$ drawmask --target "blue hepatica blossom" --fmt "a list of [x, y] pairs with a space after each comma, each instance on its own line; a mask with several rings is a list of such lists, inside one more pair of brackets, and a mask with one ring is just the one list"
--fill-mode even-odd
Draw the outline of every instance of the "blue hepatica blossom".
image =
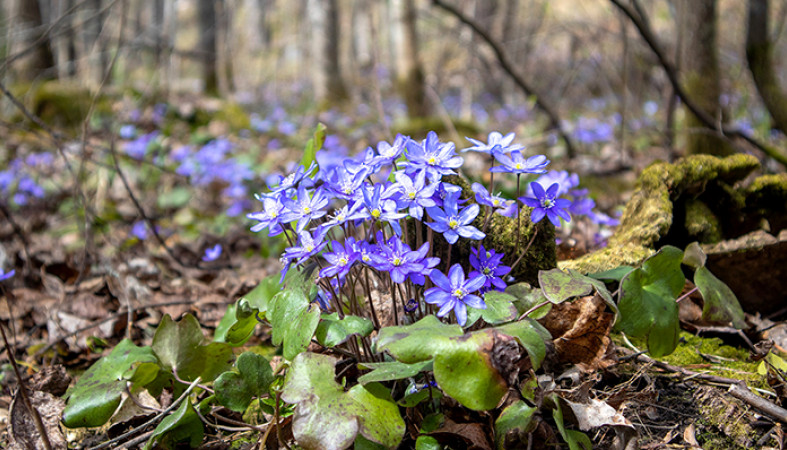
[[483, 276], [485, 281], [483, 286], [482, 291], [486, 291], [494, 289], [503, 290], [507, 287], [503, 277], [509, 273], [512, 268], [501, 264], [504, 255], [501, 253], [496, 253], [494, 249], [486, 250], [482, 244], [477, 248], [471, 248], [471, 254], [469, 258], [470, 264], [473, 269], [469, 274], [470, 279], [477, 276]]
[[142, 241], [146, 240], [148, 236], [148, 229], [145, 221], [140, 220], [134, 223], [131, 230], [130, 234], [138, 239]]
[[0, 281], [3, 281], [9, 279], [15, 275], [15, 269], [14, 271], [13, 269], [9, 271], [4, 273], [1, 269], [0, 271]]
[[524, 146], [517, 144], [512, 144], [515, 137], [515, 133], [510, 133], [504, 136], [498, 132], [491, 132], [488, 136], [488, 142], [486, 143], [472, 138], [466, 137], [474, 146], [463, 149], [462, 152], [473, 151], [479, 152], [487, 154], [491, 154], [493, 149], [499, 146], [501, 151], [507, 153], [516, 150], [521, 150]]
[[426, 139], [420, 143], [410, 140], [406, 143], [407, 154], [408, 160], [405, 164], [406, 173], [410, 174], [419, 171], [425, 171], [428, 179], [433, 182], [440, 180], [445, 175], [452, 175], [457, 173], [453, 170], [460, 167], [463, 163], [463, 158], [456, 155], [455, 146], [453, 143], [440, 143], [437, 134], [431, 130], [428, 134]]
[[433, 270], [429, 277], [436, 286], [425, 290], [424, 299], [426, 303], [439, 306], [438, 317], [443, 317], [453, 310], [459, 326], [464, 326], [467, 320], [467, 306], [479, 309], [485, 309], [486, 305], [481, 297], [473, 294], [484, 286], [485, 278], [479, 275], [466, 280], [464, 272], [459, 264], [454, 264], [450, 269], [447, 277], [437, 270]]
[[140, 160], [144, 158], [153, 140], [159, 135], [159, 131], [153, 131], [153, 132], [145, 134], [130, 142], [126, 143], [125, 152], [132, 158]]
[[309, 168], [306, 169], [300, 164], [294, 172], [286, 176], [278, 175], [273, 186], [269, 185], [272, 194], [273, 193], [283, 192], [296, 187], [305, 179], [308, 180], [307, 176], [311, 175], [316, 167], [316, 163], [313, 161]]
[[281, 200], [281, 196], [276, 194], [267, 197], [257, 196], [258, 200], [262, 201], [263, 205], [263, 211], [251, 213], [247, 214], [247, 218], [258, 221], [258, 223], [251, 227], [251, 231], [258, 232], [269, 227], [269, 236], [275, 236], [280, 234], [284, 231], [281, 225], [281, 216], [284, 210], [284, 206]]
[[285, 199], [283, 202], [285, 209], [281, 217], [282, 224], [297, 221], [296, 231], [302, 232], [310, 222], [327, 214], [326, 208], [330, 200], [325, 195], [322, 187], [316, 189], [311, 196], [304, 184], [300, 184], [298, 188], [298, 194], [296, 199]]
[[459, 192], [448, 194], [443, 203], [443, 208], [435, 207], [427, 208], [427, 211], [434, 222], [428, 222], [425, 224], [435, 231], [442, 234], [449, 243], [454, 244], [460, 236], [471, 239], [478, 240], [485, 238], [485, 234], [473, 226], [472, 223], [480, 211], [478, 204], [472, 204], [459, 211], [458, 208]]
[[491, 195], [484, 186], [479, 183], [473, 183], [471, 187], [472, 190], [475, 194], [475, 199], [478, 204], [491, 207], [497, 210], [501, 210], [509, 206], [511, 201], [505, 199], [499, 195]]
[[401, 156], [407, 143], [410, 139], [409, 137], [398, 134], [394, 140], [393, 144], [383, 141], [379, 142], [377, 146], [377, 151], [378, 155], [373, 158], [371, 162], [372, 164], [381, 165], [391, 165], [395, 160]]
[[566, 210], [572, 204], [569, 200], [561, 198], [557, 198], [559, 187], [559, 183], [554, 183], [545, 191], [541, 185], [533, 181], [530, 185], [536, 198], [526, 197], [520, 197], [520, 199], [525, 205], [534, 208], [531, 214], [531, 221], [536, 224], [546, 216], [554, 226], [559, 227], [561, 226], [560, 218], [570, 222], [570, 216]]
[[332, 241], [332, 246], [333, 252], [327, 252], [322, 255], [329, 265], [321, 269], [319, 273], [319, 277], [332, 277], [337, 276], [342, 280], [348, 274], [353, 265], [360, 257], [360, 253], [356, 247], [356, 240], [352, 237], [347, 237], [343, 245], [337, 241]]
[[281, 259], [284, 265], [281, 275], [280, 283], [283, 281], [293, 261], [299, 264], [320, 252], [327, 244], [324, 240], [325, 234], [325, 230], [319, 227], [313, 234], [307, 231], [298, 232], [298, 241], [297, 245], [286, 249]]
[[354, 174], [349, 173], [345, 167], [341, 166], [336, 166], [330, 173], [326, 185], [329, 191], [333, 193], [338, 197], [347, 200], [351, 200], [358, 199], [362, 197], [361, 189], [367, 176], [369, 175], [370, 171], [368, 168], [362, 169]]
[[416, 173], [414, 179], [405, 173], [399, 172], [395, 173], [395, 178], [401, 193], [399, 204], [401, 208], [408, 208], [409, 215], [419, 220], [423, 219], [423, 214], [424, 208], [434, 207], [437, 205], [433, 198], [439, 183], [426, 184], [426, 173], [422, 171]]
[[495, 158], [501, 165], [490, 168], [490, 172], [498, 173], [533, 174], [541, 174], [546, 172], [546, 166], [551, 162], [543, 155], [537, 155], [525, 158], [519, 150], [515, 150], [511, 152], [511, 156], [507, 155], [499, 149], [491, 151]]
[[120, 139], [131, 139], [135, 137], [137, 133], [136, 127], [131, 124], [127, 124], [120, 127], [119, 133]]
[[417, 273], [423, 275], [427, 268], [424, 261], [429, 248], [429, 242], [425, 243], [417, 250], [413, 251], [408, 245], [404, 243], [396, 236], [391, 237], [387, 242], [383, 242], [383, 237], [379, 231], [377, 235], [379, 252], [370, 255], [373, 266], [379, 270], [384, 271], [389, 273], [392, 281], [395, 283], [403, 283], [408, 275], [412, 273]]
[[[363, 191], [363, 203], [365, 210], [366, 218], [370, 218], [376, 221], [381, 221], [388, 222], [397, 234], [401, 234], [401, 229], [398, 220], [407, 216], [406, 213], [397, 212], [397, 206], [395, 201], [389, 198], [385, 198], [382, 184], [376, 184], [372, 187], [367, 186]], [[390, 189], [385, 193], [389, 194], [394, 190]]]
[[208, 262], [216, 261], [220, 257], [222, 253], [222, 247], [219, 243], [214, 246], [206, 249], [202, 258], [203, 261]]

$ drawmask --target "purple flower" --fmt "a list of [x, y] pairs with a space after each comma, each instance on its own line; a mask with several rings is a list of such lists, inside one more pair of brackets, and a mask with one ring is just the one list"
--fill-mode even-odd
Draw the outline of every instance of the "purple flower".
[[119, 133], [120, 139], [131, 139], [135, 137], [137, 133], [136, 127], [131, 124], [127, 124], [120, 127]]
[[134, 223], [131, 230], [131, 235], [142, 241], [146, 240], [148, 236], [148, 231], [147, 226], [145, 222], [140, 220]]
[[300, 264], [305, 260], [316, 254], [324, 248], [327, 242], [322, 242], [325, 236], [325, 232], [322, 228], [318, 228], [313, 235], [307, 231], [298, 232], [298, 245], [287, 248], [282, 256], [281, 260], [285, 265], [282, 271], [280, 283], [283, 281], [293, 260], [297, 260], [295, 264]]
[[326, 186], [330, 192], [334, 193], [338, 197], [347, 200], [351, 200], [358, 199], [362, 196], [361, 189], [367, 176], [371, 172], [367, 169], [362, 169], [354, 174], [349, 173], [345, 167], [338, 166], [329, 174]]
[[450, 269], [447, 277], [435, 269], [429, 277], [436, 286], [424, 291], [424, 302], [439, 306], [438, 317], [443, 317], [453, 310], [459, 325], [464, 326], [467, 319], [467, 306], [479, 309], [485, 309], [486, 305], [480, 296], [472, 294], [483, 287], [485, 280], [484, 276], [475, 276], [466, 281], [464, 272], [459, 264], [454, 264]]
[[443, 175], [451, 175], [456, 173], [453, 169], [459, 168], [463, 162], [463, 158], [456, 155], [455, 146], [453, 143], [440, 143], [437, 135], [434, 131], [430, 131], [425, 140], [421, 143], [411, 140], [406, 143], [408, 161], [405, 163], [406, 173], [410, 174], [417, 171], [425, 171], [430, 181], [435, 182], [439, 180]]
[[500, 147], [500, 151], [507, 153], [516, 150], [521, 150], [524, 146], [517, 144], [512, 145], [515, 135], [514, 133], [510, 133], [504, 136], [498, 132], [491, 132], [488, 136], [488, 144], [472, 138], [466, 137], [467, 140], [474, 144], [474, 146], [461, 150], [462, 152], [473, 151], [489, 154], [491, 154], [493, 149], [498, 146]]
[[289, 223], [297, 220], [296, 231], [300, 232], [304, 230], [310, 221], [324, 216], [328, 212], [323, 208], [327, 207], [329, 200], [324, 194], [324, 189], [321, 187], [315, 190], [313, 196], [310, 196], [304, 184], [300, 184], [298, 188], [298, 194], [297, 199], [285, 199], [283, 202], [285, 209], [281, 217], [282, 223]]
[[360, 257], [360, 253], [356, 248], [356, 240], [352, 237], [348, 237], [343, 245], [337, 241], [332, 241], [332, 247], [334, 251], [330, 253], [324, 253], [323, 256], [330, 265], [320, 270], [319, 277], [331, 277], [338, 276], [341, 280], [346, 276], [353, 265]]
[[492, 153], [497, 161], [502, 165], [493, 167], [489, 171], [497, 173], [502, 172], [520, 174], [526, 173], [535, 174], [541, 174], [546, 172], [545, 167], [551, 162], [543, 155], [536, 155], [525, 159], [519, 150], [512, 151], [510, 157], [503, 152], [495, 150]]
[[426, 268], [422, 261], [427, 254], [429, 247], [429, 243], [424, 243], [418, 250], [414, 251], [396, 236], [391, 237], [387, 242], [383, 243], [382, 233], [378, 232], [377, 236], [379, 252], [370, 255], [374, 267], [381, 271], [389, 272], [391, 279], [394, 283], [403, 283], [410, 273], [422, 273]]
[[410, 139], [409, 137], [398, 134], [394, 140], [392, 145], [384, 141], [380, 141], [377, 146], [377, 151], [378, 155], [372, 159], [371, 164], [376, 165], [391, 165], [403, 152], [407, 143]]
[[399, 202], [401, 208], [409, 208], [409, 215], [422, 221], [424, 208], [435, 207], [436, 203], [432, 198], [440, 183], [433, 183], [426, 186], [425, 172], [421, 171], [416, 174], [414, 179], [405, 173], [399, 172], [395, 173], [395, 178], [402, 193]]
[[360, 201], [356, 201], [352, 203], [344, 205], [342, 208], [334, 211], [333, 215], [329, 216], [329, 220], [319, 226], [326, 229], [326, 230], [338, 225], [342, 225], [350, 221], [366, 218], [365, 214], [361, 210], [363, 203]]
[[127, 143], [125, 147], [125, 152], [131, 157], [139, 160], [143, 159], [152, 141], [159, 135], [159, 131], [155, 131], [143, 135], [133, 141]]
[[13, 269], [8, 272], [4, 273], [1, 269], [0, 272], [0, 281], [3, 281], [9, 279], [15, 275], [15, 269], [14, 271]]
[[215, 261], [221, 256], [222, 252], [222, 247], [219, 243], [214, 246], [206, 249], [202, 258], [202, 261], [209, 262]]
[[560, 227], [560, 218], [570, 222], [570, 215], [564, 210], [572, 205], [568, 199], [556, 198], [559, 188], [558, 182], [553, 184], [545, 191], [541, 185], [533, 181], [530, 185], [536, 198], [524, 197], [518, 199], [528, 206], [534, 208], [531, 214], [531, 221], [536, 224], [546, 216], [554, 226]]
[[475, 197], [476, 202], [479, 204], [491, 207], [496, 209], [501, 208], [505, 208], [508, 204], [509, 201], [498, 195], [496, 196], [489, 193], [484, 186], [479, 183], [473, 183], [471, 187], [473, 192], [476, 194]]
[[472, 204], [458, 211], [459, 192], [454, 193], [449, 193], [443, 203], [443, 208], [435, 207], [427, 208], [427, 211], [434, 222], [428, 222], [425, 224], [435, 231], [442, 234], [449, 243], [453, 244], [457, 241], [459, 236], [471, 239], [479, 240], [484, 238], [485, 234], [471, 225], [481, 209], [477, 204]]
[[268, 197], [256, 196], [257, 199], [263, 202], [263, 211], [251, 213], [247, 214], [247, 218], [260, 222], [251, 227], [251, 232], [258, 232], [269, 227], [269, 236], [275, 236], [280, 234], [284, 231], [281, 226], [281, 216], [284, 210], [284, 206], [279, 195], [266, 196]]
[[316, 163], [314, 161], [307, 170], [301, 165], [298, 166], [295, 172], [286, 177], [279, 175], [277, 186], [275, 187], [270, 186], [272, 193], [282, 192], [298, 186], [304, 179], [306, 177], [312, 173], [316, 167]]
[[[401, 229], [399, 225], [398, 220], [406, 216], [408, 214], [397, 212], [397, 206], [394, 200], [385, 198], [383, 190], [383, 185], [376, 184], [372, 187], [367, 187], [363, 189], [363, 204], [365, 208], [366, 218], [371, 218], [376, 221], [388, 221], [397, 234], [401, 234]], [[392, 193], [389, 190], [387, 194]]]
[[[560, 196], [564, 195], [579, 185], [579, 176], [574, 173], [570, 173], [564, 170], [560, 171], [552, 170], [536, 179], [535, 182], [539, 183], [545, 189], [555, 183], [559, 183], [559, 189], [557, 195]], [[533, 196], [532, 192], [532, 188], [528, 187], [527, 196]]]
[[483, 290], [491, 290], [492, 285], [498, 290], [505, 290], [506, 284], [502, 277], [506, 275], [510, 272], [511, 268], [500, 264], [504, 255], [501, 253], [496, 253], [495, 250], [486, 250], [482, 244], [478, 248], [471, 248], [470, 263], [474, 270], [469, 273], [469, 277], [483, 276], [485, 280]]

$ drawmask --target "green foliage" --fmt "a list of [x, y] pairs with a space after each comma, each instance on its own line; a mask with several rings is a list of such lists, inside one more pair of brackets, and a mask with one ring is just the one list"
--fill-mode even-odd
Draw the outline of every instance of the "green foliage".
[[216, 329], [214, 336], [214, 342], [225, 342], [233, 346], [241, 346], [250, 338], [258, 322], [257, 316], [264, 316], [268, 310], [270, 301], [281, 288], [276, 274], [262, 280], [259, 285], [247, 294], [239, 299], [232, 305], [228, 305], [226, 312]]
[[320, 122], [315, 129], [313, 137], [307, 142], [301, 162], [304, 168], [309, 168], [312, 163], [316, 161], [316, 154], [322, 147], [324, 143], [326, 135], [326, 126]]
[[229, 369], [234, 358], [231, 346], [225, 343], [215, 342], [202, 346], [204, 339], [200, 325], [195, 317], [189, 314], [178, 322], [173, 321], [169, 315], [165, 315], [153, 338], [152, 348], [158, 357], [163, 368], [175, 372], [181, 380], [192, 381], [199, 377], [204, 381], [212, 381], [220, 374]]
[[362, 384], [373, 382], [389, 381], [409, 378], [414, 376], [421, 372], [431, 370], [433, 362], [430, 358], [430, 360], [412, 364], [407, 364], [397, 361], [392, 361], [376, 363], [363, 363], [362, 366], [373, 371], [359, 377], [358, 382]]
[[[538, 408], [527, 405], [524, 401], [518, 400], [505, 408], [495, 422], [495, 444], [497, 449], [511, 448], [515, 445], [520, 445], [527, 448], [527, 442], [523, 438], [534, 428], [532, 419]], [[508, 446], [506, 445], [507, 439], [510, 439]]]
[[156, 448], [175, 448], [177, 444], [187, 442], [190, 447], [198, 447], [202, 441], [204, 433], [203, 425], [194, 409], [193, 405], [186, 399], [180, 405], [176, 412], [164, 418], [155, 429], [153, 433], [143, 449], [147, 450], [151, 448], [156, 444]]
[[217, 399], [219, 403], [236, 412], [243, 412], [254, 398], [267, 393], [271, 383], [274, 378], [269, 361], [263, 356], [250, 352], [244, 352], [238, 357], [235, 365], [238, 372], [229, 371], [222, 374], [216, 379], [214, 385]]
[[740, 329], [746, 328], [743, 311], [735, 295], [727, 285], [713, 275], [705, 266], [707, 257], [697, 242], [688, 245], [684, 253], [683, 263], [695, 269], [694, 282], [703, 297], [703, 319], [715, 322], [732, 323], [733, 327]]
[[382, 352], [386, 351], [398, 361], [409, 364], [425, 361], [433, 358], [440, 348], [451, 345], [448, 340], [452, 337], [462, 336], [463, 332], [460, 326], [443, 324], [436, 316], [427, 316], [412, 325], [393, 327], [386, 327], [380, 330], [378, 335], [373, 344], [373, 351]]
[[564, 424], [564, 418], [562, 409], [560, 404], [560, 400], [556, 395], [551, 398], [554, 404], [553, 415], [557, 428], [564, 440], [568, 445], [570, 450], [592, 450], [592, 443], [587, 435], [579, 431], [567, 429]]
[[620, 289], [621, 293], [618, 305], [621, 316], [620, 327], [626, 333], [636, 337], [647, 337], [648, 352], [657, 357], [669, 354], [676, 348], [678, 341], [679, 324], [678, 317], [678, 306], [675, 301], [680, 294], [685, 283], [685, 279], [680, 266], [684, 252], [674, 247], [666, 246], [646, 260], [641, 267], [633, 270], [622, 279]]
[[68, 402], [63, 414], [63, 423], [70, 428], [100, 426], [107, 422], [119, 405], [128, 381], [132, 383], [132, 389], [147, 384], [155, 378], [159, 370], [158, 360], [150, 347], [138, 347], [125, 338], [113, 349], [111, 353], [97, 362], [84, 373], [66, 395]]
[[618, 310], [616, 305], [605, 285], [597, 279], [584, 275], [572, 269], [565, 272], [559, 269], [554, 269], [546, 271], [540, 271], [538, 276], [542, 291], [548, 300], [554, 303], [560, 303], [570, 298], [577, 297], [581, 297], [590, 294], [594, 289], [614, 312], [617, 318]]
[[334, 379], [336, 359], [330, 356], [312, 353], [301, 353], [295, 357], [287, 373], [281, 396], [285, 401], [298, 404], [293, 419], [293, 433], [299, 444], [306, 449], [342, 449], [348, 447], [356, 438], [359, 433], [367, 439], [387, 447], [396, 447], [403, 437], [405, 425], [397, 406], [390, 396], [388, 389], [378, 383], [358, 384], [346, 392]]
[[338, 317], [338, 313], [331, 314], [323, 314], [315, 332], [315, 337], [320, 344], [326, 347], [334, 347], [346, 341], [352, 335], [367, 336], [371, 334], [375, 327], [370, 319], [349, 315], [341, 319]]

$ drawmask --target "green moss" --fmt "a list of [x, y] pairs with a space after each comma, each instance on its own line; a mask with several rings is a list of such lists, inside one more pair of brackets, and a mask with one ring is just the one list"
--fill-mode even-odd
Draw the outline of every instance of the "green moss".
[[695, 240], [702, 244], [713, 243], [719, 242], [722, 238], [722, 234], [720, 224], [718, 219], [713, 212], [704, 202], [694, 199], [689, 199], [685, 205], [685, 221], [684, 226], [691, 240]]
[[770, 227], [770, 231], [774, 234], [787, 227], [787, 173], [781, 173], [779, 174], [767, 175], [761, 176], [755, 179], [745, 192], [745, 210], [759, 220], [766, 219]]
[[[15, 86], [13, 91], [17, 97], [21, 98], [28, 109], [50, 126], [58, 128], [64, 128], [79, 131], [85, 118], [90, 111], [94, 94], [91, 90], [75, 82], [61, 81], [54, 80], [36, 84], [20, 84]], [[111, 98], [107, 95], [102, 95], [96, 101], [93, 109], [94, 113], [111, 114]], [[26, 120], [19, 111], [12, 119], [17, 121]]]
[[[721, 239], [725, 224], [713, 224], [710, 218], [702, 220], [698, 211], [687, 211], [682, 206], [704, 195], [710, 197], [704, 204], [720, 204], [721, 211], [709, 210], [715, 217], [728, 217], [735, 221], [733, 211], [740, 207], [741, 200], [732, 185], [760, 166], [758, 160], [751, 155], [737, 154], [723, 159], [708, 155], [696, 155], [681, 159], [673, 164], [657, 162], [645, 169], [638, 179], [635, 191], [625, 208], [619, 226], [605, 248], [571, 261], [561, 262], [561, 267], [574, 269], [586, 273], [612, 269], [621, 264], [637, 265], [658, 247], [669, 244], [681, 247], [690, 242], [689, 237], [698, 233], [710, 239]], [[685, 230], [688, 223], [695, 231]], [[719, 203], [719, 195], [723, 195], [725, 201]], [[686, 217], [690, 212], [691, 220], [687, 222]], [[683, 219], [676, 222], [676, 214]]]

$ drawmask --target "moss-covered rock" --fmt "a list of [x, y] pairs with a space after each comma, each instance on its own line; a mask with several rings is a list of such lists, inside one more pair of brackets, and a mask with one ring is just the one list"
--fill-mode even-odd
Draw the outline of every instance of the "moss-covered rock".
[[[16, 95], [22, 99], [27, 108], [49, 126], [60, 129], [64, 128], [76, 131], [81, 127], [94, 101], [94, 94], [90, 89], [75, 82], [54, 80], [41, 83], [18, 85], [13, 89]], [[109, 96], [103, 95], [97, 99], [93, 108], [94, 113], [111, 114], [111, 102]], [[25, 120], [20, 111], [15, 115], [14, 120]]]
[[659, 247], [668, 244], [681, 248], [695, 240], [705, 243], [711, 243], [730, 236], [738, 236], [754, 228], [755, 224], [749, 219], [741, 219], [747, 200], [747, 192], [735, 185], [760, 166], [758, 160], [751, 155], [737, 154], [725, 158], [703, 155], [690, 156], [672, 164], [661, 162], [655, 163], [645, 169], [638, 179], [635, 193], [627, 204], [621, 219], [621, 223], [605, 248], [574, 260], [561, 262], [561, 267], [574, 269], [586, 273], [611, 269], [622, 264], [635, 265], [650, 255]]

